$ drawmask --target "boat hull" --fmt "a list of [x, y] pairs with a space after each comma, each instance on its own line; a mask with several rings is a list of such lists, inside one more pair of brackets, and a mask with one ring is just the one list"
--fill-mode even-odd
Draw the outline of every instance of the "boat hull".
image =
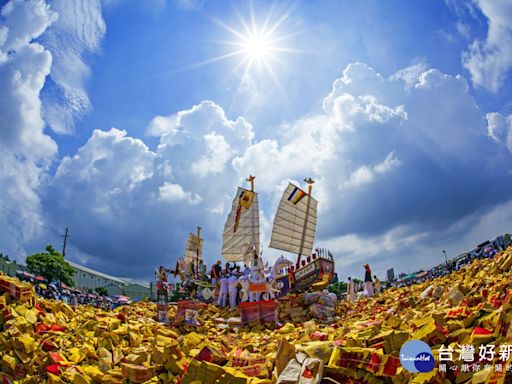
[[294, 274], [294, 282], [292, 287], [290, 287], [289, 276], [285, 275], [278, 277], [274, 286], [281, 291], [275, 296], [279, 297], [284, 295], [293, 289], [298, 290], [307, 290], [312, 288], [315, 289], [314, 284], [324, 282], [328, 284], [331, 282], [334, 276], [334, 261], [330, 259], [319, 258], [314, 261], [297, 270]]
[[334, 260], [322, 258], [317, 258], [317, 259], [301, 268], [297, 269], [294, 275], [295, 280], [294, 285], [294, 289], [299, 290], [307, 290], [313, 287], [314, 284], [322, 282], [329, 284], [334, 276]]

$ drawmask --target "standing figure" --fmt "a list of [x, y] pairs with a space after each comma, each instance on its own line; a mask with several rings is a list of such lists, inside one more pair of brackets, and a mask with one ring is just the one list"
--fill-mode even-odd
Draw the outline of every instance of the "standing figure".
[[198, 265], [198, 272], [200, 276], [201, 280], [202, 279], [205, 277], [206, 273], [206, 266], [203, 261], [204, 260], [200, 260], [199, 264]]
[[217, 260], [216, 265], [215, 263], [212, 267], [211, 274], [212, 281], [212, 285], [217, 285], [218, 282], [220, 278], [221, 270], [221, 260]]
[[365, 271], [365, 279], [364, 281], [366, 294], [370, 297], [373, 296], [373, 290], [372, 277], [371, 270], [368, 264], [366, 264], [364, 265]]
[[158, 272], [156, 273], [157, 281], [156, 286], [158, 295], [165, 295], [167, 298], [167, 271], [165, 267], [164, 266], [160, 266]]
[[375, 274], [373, 277], [374, 279], [375, 294], [377, 295], [381, 293], [381, 283], [379, 279], [378, 279]]
[[[245, 302], [249, 301], [249, 284], [250, 286], [249, 277], [246, 275], [241, 275], [234, 284], [236, 287], [240, 286], [241, 287], [240, 292], [240, 300], [241, 302]], [[229, 290], [230, 289], [232, 289], [230, 284]]]
[[223, 270], [222, 276], [220, 279], [220, 291], [218, 299], [217, 304], [220, 307], [225, 307], [226, 305], [227, 298], [228, 292], [228, 279], [227, 272]]
[[294, 269], [293, 265], [290, 265], [288, 268], [288, 275], [289, 291], [293, 291], [292, 290], [294, 286], [295, 279], [294, 274]]
[[351, 278], [352, 277], [348, 277], [348, 286], [347, 284], [348, 297], [353, 305], [355, 302], [355, 285]]
[[231, 309], [236, 308], [236, 303], [238, 291], [237, 286], [237, 280], [238, 280], [235, 274], [230, 274], [232, 275], [228, 278], [229, 296], [230, 307], [233, 308]]

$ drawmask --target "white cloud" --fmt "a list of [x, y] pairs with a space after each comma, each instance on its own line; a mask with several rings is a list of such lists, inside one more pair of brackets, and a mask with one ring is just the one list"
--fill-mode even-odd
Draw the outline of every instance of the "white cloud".
[[9, 211], [2, 210], [0, 217], [0, 225], [3, 229], [0, 233], [0, 244], [24, 255], [23, 245], [41, 231], [40, 203], [37, 191], [43, 176], [57, 152], [57, 145], [44, 131], [45, 125], [41, 115], [41, 102], [39, 96], [51, 67], [52, 61], [51, 55], [41, 44], [34, 42], [53, 23], [57, 20], [57, 15], [42, 1], [25, 2], [21, 1], [11, 1], [1, 9], [2, 25], [0, 41], [0, 88], [2, 92], [0, 99], [0, 119], [2, 126], [0, 130], [0, 183], [2, 190], [0, 197], [0, 206], [9, 208]]
[[382, 162], [378, 164], [374, 167], [375, 172], [382, 174], [383, 174], [398, 166], [400, 162], [394, 153], [395, 152], [390, 152], [386, 157], [383, 162]]
[[153, 161], [156, 156], [141, 140], [128, 137], [126, 132], [113, 128], [107, 132], [95, 130], [86, 144], [72, 157], [63, 157], [55, 175], [55, 181], [74, 182], [66, 178], [76, 178], [80, 181], [85, 181], [97, 186], [106, 186], [105, 192], [109, 193], [119, 189], [126, 191], [132, 190], [135, 186], [153, 175]]
[[92, 106], [85, 89], [85, 82], [90, 72], [90, 68], [86, 63], [85, 56], [92, 53], [99, 53], [101, 41], [106, 31], [106, 26], [101, 13], [101, 5], [99, 0], [78, 0], [74, 1], [60, 0], [51, 0], [51, 9], [59, 13], [59, 19], [46, 32], [42, 37], [42, 43], [51, 52], [53, 59], [53, 64], [50, 76], [51, 81], [45, 88], [43, 95], [44, 116], [51, 129], [58, 133], [71, 133], [75, 121], [91, 111]]
[[221, 173], [225, 168], [226, 164], [231, 157], [230, 147], [223, 136], [213, 132], [204, 136], [205, 144], [209, 155], [200, 157], [197, 161], [193, 163], [191, 167], [192, 173], [197, 175], [202, 178], [203, 178], [209, 175], [213, 175]]
[[188, 110], [178, 112], [177, 114], [165, 117], [159, 116], [154, 117], [146, 129], [149, 135], [162, 135], [162, 139], [160, 143], [161, 147], [178, 145], [183, 143], [186, 139], [203, 140], [206, 134], [214, 132], [222, 135], [226, 138], [227, 142], [236, 147], [244, 147], [250, 144], [254, 136], [253, 126], [240, 116], [234, 121], [227, 118], [223, 109], [212, 101], [206, 100]]
[[34, 38], [41, 36], [45, 32], [48, 27], [58, 19], [58, 15], [50, 9], [49, 5], [41, 0], [30, 3], [18, 0], [14, 0], [6, 4], [2, 9], [1, 13], [4, 18], [3, 34], [4, 38], [3, 46], [5, 50], [15, 50], [28, 46]]
[[461, 21], [458, 21], [456, 24], [456, 28], [459, 34], [465, 38], [468, 39], [470, 39], [470, 33], [471, 35], [470, 27], [469, 25]]
[[[162, 133], [156, 151], [152, 151], [140, 140], [128, 136], [126, 132], [114, 128], [107, 132], [96, 130], [88, 141], [75, 155], [62, 160], [53, 179], [48, 181], [45, 193], [45, 207], [50, 217], [57, 223], [65, 216], [67, 225], [75, 231], [74, 240], [85, 254], [93, 255], [87, 259], [90, 266], [104, 269], [110, 273], [146, 276], [151, 273], [154, 265], [162, 263], [162, 255], [171, 252], [172, 258], [181, 253], [186, 234], [197, 225], [204, 226], [206, 235], [211, 232], [214, 239], [221, 239], [222, 226], [219, 222], [219, 216], [230, 203], [236, 190], [236, 185], [241, 181], [231, 165], [231, 160], [249, 146], [253, 127], [241, 118], [234, 120], [227, 119], [222, 108], [211, 102], [206, 101], [186, 111], [181, 111], [169, 118], [177, 125], [161, 125]], [[206, 243], [205, 254], [218, 254], [219, 244], [216, 240]], [[138, 262], [142, 251], [145, 255], [145, 265], [141, 268]], [[109, 237], [97, 238], [98, 231], [109, 232]], [[143, 238], [139, 243], [134, 243], [137, 238]]]
[[398, 166], [400, 162], [397, 158], [393, 152], [390, 152], [383, 161], [372, 167], [365, 165], [362, 166], [356, 170], [350, 175], [350, 179], [343, 184], [347, 188], [358, 187], [373, 182], [377, 174], [384, 174], [389, 171]]
[[487, 19], [488, 23], [488, 32], [485, 40], [474, 40], [469, 47], [469, 50], [463, 53], [462, 60], [464, 67], [468, 69], [474, 84], [485, 87], [496, 94], [501, 88], [509, 71], [512, 66], [512, 4], [510, 1], [502, 0], [495, 1], [491, 0], [478, 0], [474, 2], [480, 9]]
[[512, 115], [506, 116], [496, 112], [493, 112], [486, 115], [488, 126], [487, 124], [488, 134], [496, 143], [506, 146], [511, 153], [512, 151]]
[[171, 115], [173, 116], [166, 117], [162, 116], [158, 116], [154, 117], [150, 123], [147, 128], [147, 134], [150, 136], [154, 136], [159, 137], [164, 134], [170, 134], [174, 136], [178, 133], [178, 129], [177, 125], [178, 115]]
[[[76, 243], [91, 265], [110, 273], [145, 276], [159, 263], [172, 261], [182, 252], [187, 233], [199, 223], [205, 230], [205, 256], [216, 258], [219, 251], [223, 221], [237, 186], [250, 174], [256, 174], [256, 189], [260, 194], [263, 240], [268, 241], [273, 213], [283, 187], [288, 180], [301, 180], [307, 175], [316, 179], [314, 195], [319, 201], [318, 242], [332, 245], [343, 260], [350, 257], [344, 247], [360, 258], [371, 258], [376, 263], [382, 252], [386, 260], [404, 261], [411, 249], [419, 252], [421, 261], [427, 260], [425, 242], [443, 235], [442, 231], [459, 221], [464, 228], [468, 217], [483, 214], [507, 199], [510, 185], [510, 153], [495, 155], [496, 142], [503, 144], [507, 141], [508, 117], [488, 114], [487, 121], [469, 92], [465, 78], [445, 74], [419, 62], [386, 78], [363, 62], [348, 65], [325, 98], [322, 113], [283, 124], [275, 135], [254, 143], [254, 128], [244, 117], [228, 118], [223, 108], [212, 101], [204, 101], [188, 109], [166, 116], [156, 116], [147, 127], [147, 134], [159, 137], [159, 145], [153, 151], [142, 141], [121, 130], [94, 131], [87, 143], [74, 154], [61, 160], [54, 175], [46, 178], [42, 194], [45, 216], [57, 226], [71, 226]], [[44, 32], [56, 18], [46, 6], [35, 12], [40, 26], [34, 25], [19, 39], [13, 38], [10, 30], [1, 29], [0, 78], [12, 95], [1, 109], [17, 129], [0, 132], [19, 152], [9, 152], [2, 173], [22, 201], [29, 201], [29, 209], [39, 206], [39, 179], [56, 153], [56, 145], [45, 133], [39, 94], [49, 73], [58, 84], [67, 102], [78, 100], [51, 126], [58, 131], [66, 131], [76, 117], [89, 108], [83, 86], [88, 70], [82, 59], [85, 52], [97, 52], [104, 31], [98, 3], [90, 3], [88, 24], [59, 24], [67, 36], [78, 36], [69, 43], [81, 47], [70, 56], [55, 56], [62, 63], [77, 63], [79, 70], [72, 75], [56, 65], [55, 76], [51, 71], [51, 55], [43, 46], [32, 42], [35, 34]], [[74, 4], [54, 3], [62, 15], [76, 14]], [[5, 44], [19, 44], [15, 53], [7, 52]], [[54, 35], [40, 41], [56, 43], [59, 39]], [[29, 8], [45, 5], [31, 2]], [[27, 151], [39, 142], [35, 152]]]
[[181, 186], [176, 184], [166, 182], [161, 186], [159, 188], [159, 197], [161, 200], [173, 203], [176, 202], [184, 201], [190, 204], [197, 204], [201, 202], [201, 197], [195, 194], [193, 195], [189, 192], [185, 192]]

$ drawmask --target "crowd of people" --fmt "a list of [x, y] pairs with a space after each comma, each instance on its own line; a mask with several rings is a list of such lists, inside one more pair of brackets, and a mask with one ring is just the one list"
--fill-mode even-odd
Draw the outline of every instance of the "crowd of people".
[[[229, 262], [226, 263], [224, 268], [222, 268], [220, 260], [217, 260], [216, 264], [213, 265], [211, 271], [211, 284], [218, 287], [218, 292], [216, 304], [220, 307], [225, 307], [229, 304], [230, 308], [235, 308], [240, 302], [240, 287], [238, 283], [238, 278], [244, 275], [249, 275], [251, 271], [248, 266], [244, 265], [244, 271], [241, 271], [241, 267], [233, 262], [231, 266]], [[254, 299], [259, 300], [259, 293], [257, 298], [251, 298], [252, 302]]]
[[[485, 242], [470, 251], [463, 254], [458, 257], [440, 264], [427, 271], [420, 271], [414, 274], [412, 278], [403, 281], [398, 285], [411, 285], [426, 280], [434, 279], [451, 273], [470, 263], [476, 259], [489, 258], [493, 257], [498, 252], [506, 248], [510, 245], [510, 239], [506, 239], [506, 236], [498, 236], [495, 240]], [[382, 289], [381, 282], [376, 275], [372, 275], [369, 265], [366, 264], [363, 266], [365, 270], [364, 281], [356, 281], [348, 276], [347, 289], [347, 299], [354, 303], [357, 295], [369, 297], [380, 294]]]
[[347, 288], [347, 298], [354, 304], [356, 297], [356, 292], [369, 297], [381, 294], [381, 282], [375, 274], [372, 279], [372, 273], [369, 264], [364, 264], [365, 273], [364, 282], [357, 281], [353, 281], [351, 277], [348, 277]]
[[84, 293], [77, 290], [60, 287], [54, 284], [36, 284], [34, 287], [36, 294], [46, 299], [50, 299], [59, 300], [73, 306], [82, 305], [88, 305], [106, 310], [110, 310], [122, 304], [121, 303], [109, 297], [90, 293]]

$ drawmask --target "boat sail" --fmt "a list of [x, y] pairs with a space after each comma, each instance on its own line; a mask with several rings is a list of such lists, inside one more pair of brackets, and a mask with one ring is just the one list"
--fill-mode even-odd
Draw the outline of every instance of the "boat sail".
[[283, 194], [276, 213], [271, 238], [270, 247], [293, 253], [300, 255], [311, 255], [315, 236], [317, 217], [317, 202], [313, 197], [292, 184], [289, 183]]
[[232, 207], [225, 224], [223, 238], [223, 242], [221, 254], [228, 262], [246, 261], [248, 248], [252, 248], [253, 254], [259, 255], [259, 249], [260, 245], [259, 240], [260, 235], [259, 230], [259, 214], [258, 195], [254, 190], [254, 181], [255, 177], [251, 175], [246, 181], [251, 182], [251, 190], [239, 187], [232, 203]]
[[[316, 231], [318, 202], [312, 196], [312, 186], [314, 181], [310, 178], [304, 180], [309, 185], [307, 193], [290, 182], [285, 190], [280, 201], [275, 217], [271, 238], [270, 247], [298, 254], [297, 261], [294, 270], [294, 285], [296, 289], [304, 289], [321, 282], [327, 283], [332, 279], [334, 271], [334, 260], [330, 257], [325, 258], [313, 253], [313, 247]], [[301, 262], [301, 256], [305, 256], [306, 260]]]
[[194, 270], [192, 274], [197, 275], [199, 265], [202, 260], [202, 254], [203, 240], [200, 236], [201, 227], [199, 225], [197, 228], [197, 234], [190, 233], [186, 245], [183, 259], [187, 270], [190, 270], [190, 266], [194, 265]]

